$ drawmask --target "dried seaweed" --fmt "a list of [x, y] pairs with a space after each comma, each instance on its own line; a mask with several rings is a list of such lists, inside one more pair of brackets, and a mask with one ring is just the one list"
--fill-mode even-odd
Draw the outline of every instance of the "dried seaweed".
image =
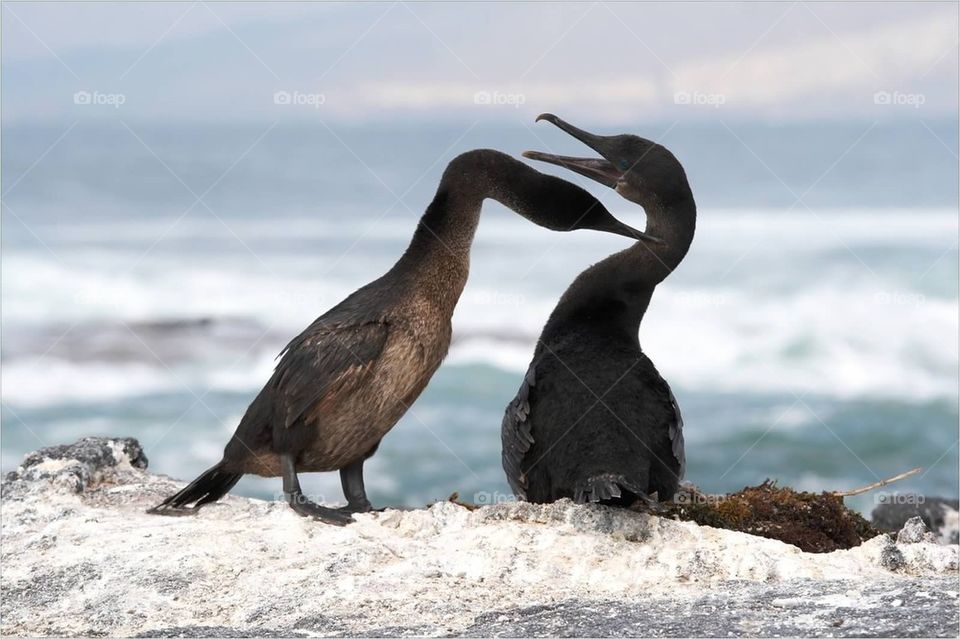
[[804, 551], [819, 553], [854, 547], [881, 533], [859, 514], [844, 505], [842, 496], [831, 492], [814, 493], [797, 491], [784, 487], [778, 487], [774, 481], [768, 480], [757, 486], [747, 487], [735, 493], [723, 495], [706, 495], [695, 490], [682, 489], [670, 503], [658, 503], [654, 508], [640, 501], [635, 509], [713, 527], [728, 529], [779, 540], [796, 546]]

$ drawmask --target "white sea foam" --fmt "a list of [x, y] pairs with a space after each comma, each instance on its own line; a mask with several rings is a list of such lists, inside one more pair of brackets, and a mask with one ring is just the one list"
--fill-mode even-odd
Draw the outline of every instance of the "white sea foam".
[[162, 368], [145, 363], [118, 365], [102, 362], [93, 362], [80, 364], [44, 357], [5, 364], [2, 372], [3, 388], [3, 401], [17, 405], [30, 407], [64, 403], [92, 403], [124, 397], [131, 397], [166, 392], [176, 392], [183, 389], [176, 378]]
[[273, 353], [263, 352], [256, 356], [245, 356], [227, 361], [222, 359], [202, 365], [192, 364], [171, 366], [159, 361], [113, 363], [100, 361], [65, 361], [49, 356], [41, 358], [19, 358], [5, 365], [3, 371], [3, 401], [30, 407], [66, 403], [90, 404], [119, 399], [166, 393], [184, 393], [199, 398], [209, 391], [248, 392], [258, 390], [269, 377], [275, 364]]
[[[954, 300], [926, 299], [919, 304], [891, 305], [866, 289], [855, 292], [825, 285], [768, 298], [759, 304], [749, 293], [665, 287], [657, 293], [639, 334], [644, 349], [671, 383], [690, 390], [759, 393], [769, 392], [854, 397], [895, 397], [903, 400], [956, 399], [958, 350], [957, 338], [958, 310]], [[202, 390], [208, 388], [243, 392], [259, 387], [269, 375], [280, 344], [265, 346], [256, 357], [204, 362], [202, 338], [196, 339], [197, 360], [186, 370], [169, 370], [154, 361], [121, 364], [20, 358], [8, 363], [3, 374], [5, 401], [34, 404], [61, 401], [100, 401], [113, 397], [182, 390], [185, 386]], [[527, 368], [533, 351], [537, 328], [549, 311], [549, 304], [541, 304], [535, 320], [525, 321], [519, 332], [514, 312], [480, 316], [481, 304], [474, 308], [480, 318], [459, 322], [447, 366], [487, 364], [519, 376]]]
[[[694, 391], [812, 393], [841, 397], [894, 397], [906, 400], [957, 399], [958, 309], [954, 263], [957, 214], [949, 211], [703, 211], [693, 249], [679, 271], [657, 289], [640, 333], [641, 344], [672, 384]], [[366, 236], [347, 223], [266, 224], [262, 221], [235, 221], [242, 235], [280, 238], [312, 228], [317, 252], [212, 255], [158, 251], [137, 262], [143, 248], [57, 249], [57, 259], [42, 251], [8, 250], [3, 267], [5, 347], [17, 338], [18, 327], [51, 325], [51, 333], [73, 323], [121, 319], [127, 322], [225, 316], [252, 318], [281, 336], [292, 335], [348, 293], [389, 267], [409, 235], [410, 220], [400, 219], [372, 227]], [[589, 232], [572, 237], [546, 232], [505, 214], [483, 219], [474, 253], [471, 279], [454, 316], [455, 339], [447, 366], [487, 364], [518, 375], [527, 368], [537, 335], [561, 293], [582, 268], [625, 245], [620, 239]], [[90, 401], [183, 389], [182, 378], [199, 387], [241, 391], [259, 388], [269, 374], [279, 343], [235, 362], [213, 357], [202, 333], [194, 338], [195, 359], [188, 370], [168, 371], [154, 361], [112, 363], [23, 356], [8, 362], [3, 375], [5, 401], [32, 405], [70, 401]], [[147, 238], [154, 228], [137, 235], [137, 226], [112, 225], [107, 230], [119, 245]], [[348, 238], [362, 248], [371, 240], [380, 240], [379, 253], [344, 254]], [[185, 239], [215, 232], [194, 220], [180, 232]], [[870, 251], [901, 252], [898, 260], [869, 261]], [[622, 218], [631, 219], [636, 211], [623, 211]]]
[[888, 304], [880, 292], [822, 285], [757, 301], [756, 297], [745, 292], [727, 293], [724, 302], [700, 313], [690, 308], [683, 291], [669, 288], [658, 292], [641, 329], [641, 343], [663, 372], [683, 387], [732, 391], [777, 391], [800, 394], [808, 392], [842, 397], [883, 396], [920, 400], [940, 397], [957, 399], [958, 332], [957, 300], [924, 299], [921, 303]]

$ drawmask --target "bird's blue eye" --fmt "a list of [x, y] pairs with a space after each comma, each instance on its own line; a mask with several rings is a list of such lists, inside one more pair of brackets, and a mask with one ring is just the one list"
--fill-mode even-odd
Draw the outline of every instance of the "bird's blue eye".
[[625, 160], [621, 160], [619, 163], [619, 167], [621, 171], [627, 171], [630, 167], [630, 166], [629, 162]]

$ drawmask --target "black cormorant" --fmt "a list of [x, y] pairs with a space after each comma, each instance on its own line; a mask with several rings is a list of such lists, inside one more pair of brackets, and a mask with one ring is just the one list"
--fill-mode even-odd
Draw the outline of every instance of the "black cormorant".
[[523, 156], [563, 166], [615, 189], [622, 197], [643, 207], [647, 216], [646, 232], [664, 243], [640, 242], [599, 262], [580, 274], [564, 293], [543, 330], [518, 395], [508, 406], [502, 423], [502, 462], [511, 488], [519, 498], [541, 503], [568, 497], [579, 503], [598, 502], [626, 505], [639, 498], [671, 499], [684, 473], [685, 459], [681, 415], [672, 391], [641, 348], [637, 332], [655, 287], [675, 269], [687, 252], [695, 231], [696, 207], [683, 167], [670, 151], [655, 142], [632, 135], [597, 136], [577, 128], [549, 113], [536, 118], [547, 120], [598, 152], [603, 159], [574, 158], [527, 151]]
[[[434, 198], [422, 217], [406, 252], [386, 274], [356, 291], [307, 327], [286, 346], [272, 376], [247, 409], [225, 450], [222, 460], [176, 494], [149, 511], [158, 514], [186, 514], [225, 495], [245, 473], [283, 478], [283, 491], [290, 506], [298, 513], [338, 525], [351, 521], [351, 513], [372, 510], [363, 483], [363, 462], [375, 452], [379, 443], [420, 394], [446, 355], [451, 339], [451, 315], [467, 281], [470, 250], [484, 198], [495, 199], [536, 224], [555, 230], [594, 229], [641, 239], [645, 235], [619, 222], [588, 192], [557, 177], [545, 175], [498, 151], [477, 149], [458, 156], [446, 168]], [[302, 493], [297, 473], [339, 470], [347, 506], [338, 510], [310, 502]]]

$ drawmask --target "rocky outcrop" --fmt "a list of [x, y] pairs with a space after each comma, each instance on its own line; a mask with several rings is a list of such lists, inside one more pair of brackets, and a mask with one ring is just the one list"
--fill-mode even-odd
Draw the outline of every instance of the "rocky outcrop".
[[74, 492], [81, 493], [104, 471], [115, 473], [127, 466], [133, 469], [146, 470], [148, 461], [138, 441], [132, 438], [105, 439], [92, 437], [82, 439], [72, 444], [48, 447], [28, 454], [17, 470], [8, 474], [4, 481], [3, 488], [16, 492], [20, 489], [39, 485], [29, 483], [47, 479]]
[[879, 529], [893, 532], [901, 530], [911, 518], [919, 518], [929, 530], [935, 534], [941, 543], [960, 544], [960, 502], [956, 499], [949, 499], [908, 494], [883, 494], [883, 501], [871, 513], [873, 524]]
[[191, 517], [165, 518], [143, 512], [181, 484], [145, 471], [146, 459], [134, 440], [86, 439], [74, 445], [37, 451], [4, 480], [2, 508], [2, 631], [4, 635], [133, 636], [500, 635], [504, 636], [607, 635], [715, 636], [720, 634], [861, 636], [874, 634], [955, 636], [958, 619], [958, 547], [933, 543], [915, 521], [899, 542], [885, 534], [851, 550], [813, 555], [778, 541], [621, 510], [561, 502], [545, 506], [510, 502], [471, 510], [446, 501], [424, 509], [360, 515], [348, 528], [331, 527], [298, 517], [285, 504], [231, 496]]

